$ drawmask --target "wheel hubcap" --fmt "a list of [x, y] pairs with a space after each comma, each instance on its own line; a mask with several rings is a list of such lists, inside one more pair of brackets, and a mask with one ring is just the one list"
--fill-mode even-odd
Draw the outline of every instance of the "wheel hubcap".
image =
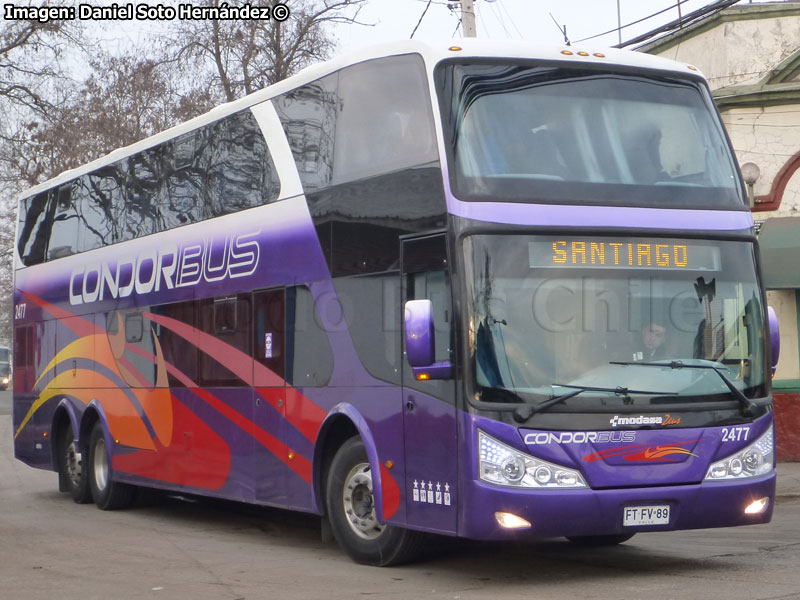
[[74, 441], [73, 437], [67, 444], [65, 463], [68, 476], [74, 486], [80, 483], [82, 472], [82, 457], [81, 453], [76, 451]]
[[348, 523], [353, 531], [360, 537], [364, 539], [375, 539], [384, 531], [385, 525], [379, 524], [376, 515], [374, 501], [372, 480], [369, 463], [361, 463], [352, 468], [345, 479], [343, 494], [343, 506]]
[[95, 443], [93, 464], [94, 478], [97, 489], [101, 491], [105, 489], [108, 481], [108, 463], [104, 439], [102, 437]]

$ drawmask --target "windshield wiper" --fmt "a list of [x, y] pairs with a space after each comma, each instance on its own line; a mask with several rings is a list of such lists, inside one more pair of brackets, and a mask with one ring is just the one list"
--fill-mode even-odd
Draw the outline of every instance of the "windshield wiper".
[[659, 362], [650, 362], [646, 361], [638, 362], [616, 361], [612, 361], [608, 364], [621, 365], [628, 365], [654, 367], [667, 367], [671, 369], [681, 369], [685, 368], [689, 369], [710, 370], [714, 371], [721, 379], [729, 389], [732, 395], [736, 398], [740, 405], [742, 416], [749, 417], [753, 415], [753, 411], [757, 405], [745, 396], [743, 392], [717, 367], [709, 365], [686, 364], [681, 361]]
[[527, 421], [530, 417], [555, 405], [578, 395], [586, 391], [596, 391], [613, 393], [619, 396], [628, 396], [632, 394], [655, 395], [678, 395], [674, 392], [659, 392], [644, 390], [636, 390], [618, 386], [617, 388], [605, 387], [583, 386], [577, 385], [553, 383], [552, 387], [558, 387], [573, 388], [574, 391], [551, 398], [532, 406], [520, 407], [514, 411], [514, 418], [519, 422]]

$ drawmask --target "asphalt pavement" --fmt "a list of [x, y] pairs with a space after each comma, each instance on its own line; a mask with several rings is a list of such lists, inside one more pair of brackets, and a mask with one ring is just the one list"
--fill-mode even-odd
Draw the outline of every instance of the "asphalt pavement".
[[778, 473], [777, 482], [777, 495], [781, 497], [800, 497], [800, 462], [780, 462], [777, 468]]

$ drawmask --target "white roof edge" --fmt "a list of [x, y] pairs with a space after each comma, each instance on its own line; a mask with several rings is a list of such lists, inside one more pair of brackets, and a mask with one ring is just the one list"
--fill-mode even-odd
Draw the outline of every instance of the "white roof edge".
[[[243, 98], [219, 105], [204, 114], [128, 146], [118, 148], [100, 158], [76, 168], [62, 172], [57, 176], [24, 191], [18, 198], [25, 198], [62, 184], [84, 174], [151, 147], [251, 106], [267, 100], [353, 64], [381, 57], [413, 53], [421, 54], [430, 68], [441, 60], [460, 57], [556, 60], [571, 63], [578, 62], [659, 70], [686, 73], [689, 65], [661, 57], [632, 51], [594, 46], [590, 44], [571, 46], [546, 45], [527, 42], [474, 39], [450, 40], [431, 42], [411, 40], [384, 43], [344, 54], [336, 58], [307, 67], [290, 77], [253, 93]], [[693, 70], [690, 74], [702, 76], [699, 71]], [[586, 52], [589, 56], [579, 56], [578, 52]], [[564, 55], [563, 51], [571, 51], [572, 55]], [[460, 50], [450, 50], [456, 46]]]

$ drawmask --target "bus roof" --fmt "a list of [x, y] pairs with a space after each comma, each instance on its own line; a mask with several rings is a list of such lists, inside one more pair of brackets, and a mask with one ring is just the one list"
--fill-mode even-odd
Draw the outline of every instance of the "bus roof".
[[57, 176], [24, 191], [18, 198], [23, 199], [64, 183], [126, 157], [133, 155], [236, 112], [272, 98], [354, 64], [376, 58], [413, 53], [420, 54], [430, 70], [441, 60], [453, 58], [498, 58], [561, 61], [567, 63], [584, 63], [677, 72], [702, 77], [699, 71], [687, 64], [660, 57], [628, 50], [603, 48], [590, 45], [565, 46], [545, 45], [519, 41], [501, 41], [470, 38], [437, 42], [409, 40], [379, 44], [345, 54], [339, 57], [310, 66], [290, 77], [237, 100], [222, 104], [199, 116], [130, 145], [119, 148], [100, 158], [76, 168], [62, 172]]

